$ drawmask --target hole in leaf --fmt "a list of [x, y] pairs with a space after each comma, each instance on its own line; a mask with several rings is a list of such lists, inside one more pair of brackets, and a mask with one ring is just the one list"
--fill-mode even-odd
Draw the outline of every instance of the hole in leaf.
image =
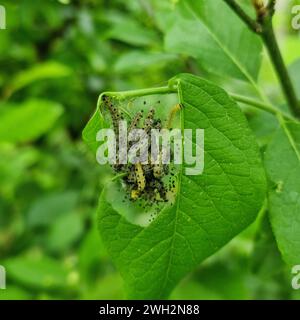
[[[163, 209], [174, 204], [176, 195], [177, 188], [178, 174], [180, 169], [179, 165], [175, 165], [172, 157], [174, 145], [171, 140], [170, 158], [171, 160], [169, 164], [157, 163], [152, 163], [151, 158], [151, 130], [155, 129], [159, 131], [163, 129], [181, 129], [181, 120], [180, 107], [178, 104], [178, 97], [175, 93], [171, 95], [155, 95], [124, 100], [119, 100], [115, 98], [107, 96], [103, 96], [101, 108], [107, 127], [113, 128], [116, 136], [116, 150], [117, 152], [116, 163], [111, 166], [116, 175], [120, 175], [122, 177], [109, 185], [107, 192], [107, 200], [117, 212], [124, 216], [129, 222], [143, 226], [149, 225], [158, 215]], [[118, 158], [120, 146], [120, 142], [123, 141], [119, 125], [120, 121], [125, 121], [127, 125], [127, 130], [128, 136], [132, 133], [134, 129], [143, 129], [149, 142], [147, 146], [147, 163], [141, 162], [133, 163], [129, 162], [125, 164]], [[130, 149], [135, 143], [131, 141], [126, 141], [127, 155]]]

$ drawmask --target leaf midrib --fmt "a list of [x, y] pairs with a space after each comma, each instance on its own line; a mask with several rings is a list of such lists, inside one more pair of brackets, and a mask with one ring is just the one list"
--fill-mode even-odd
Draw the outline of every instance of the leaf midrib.
[[[177, 232], [178, 212], [180, 211], [179, 207], [181, 195], [181, 184], [183, 172], [183, 165], [181, 165], [178, 177], [178, 188], [177, 192], [178, 196], [176, 200], [177, 201], [175, 213], [174, 230], [172, 238], [169, 257], [167, 269], [165, 279], [162, 288], [162, 292], [164, 292], [169, 276], [170, 269], [171, 265], [171, 262], [173, 258], [175, 236], [176, 236]], [[179, 101], [179, 103], [181, 103], [183, 99], [182, 94], [180, 83], [180, 81], [178, 81], [177, 86]], [[181, 110], [180, 115], [181, 128], [183, 131], [184, 127], [184, 112], [182, 111]]]
[[278, 114], [277, 117], [282, 128], [283, 128], [284, 132], [287, 137], [290, 144], [296, 155], [299, 162], [300, 162], [300, 151], [299, 151], [295, 140], [290, 130], [286, 124], [285, 120], [283, 119], [281, 115]]

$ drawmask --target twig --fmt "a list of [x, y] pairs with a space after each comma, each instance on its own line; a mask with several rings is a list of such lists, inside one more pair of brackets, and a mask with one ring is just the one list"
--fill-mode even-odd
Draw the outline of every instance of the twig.
[[[257, 17], [257, 21], [260, 22], [261, 22], [267, 14], [267, 9], [264, 4], [264, 1], [262, 0], [252, 0], [252, 3], [255, 9]], [[258, 24], [262, 25], [260, 23]]]
[[290, 115], [285, 112], [282, 111], [271, 104], [260, 102], [262, 101], [258, 101], [249, 97], [244, 96], [232, 93], [229, 95], [237, 102], [243, 103], [257, 108], [270, 113], [277, 116], [277, 115], [281, 115], [285, 120], [290, 120], [295, 121], [296, 119]]
[[[127, 91], [119, 92], [106, 92], [100, 95], [98, 101], [97, 107], [100, 108], [100, 105], [104, 96], [109, 96], [114, 97], [120, 99], [132, 98], [142, 96], [157, 94], [167, 94], [178, 93], [178, 87], [172, 84], [165, 87], [152, 88], [136, 90]], [[287, 120], [291, 120], [295, 121], [296, 119], [290, 115], [282, 111], [274, 106], [270, 103], [261, 102], [256, 100], [249, 97], [244, 96], [232, 93], [229, 96], [237, 102], [240, 102], [257, 108], [268, 112], [272, 114], [277, 116], [279, 113], [282, 117]], [[175, 107], [180, 106], [176, 105]]]
[[269, 0], [269, 2], [267, 6], [267, 8], [272, 16], [273, 16], [275, 12], [275, 8], [277, 0]]

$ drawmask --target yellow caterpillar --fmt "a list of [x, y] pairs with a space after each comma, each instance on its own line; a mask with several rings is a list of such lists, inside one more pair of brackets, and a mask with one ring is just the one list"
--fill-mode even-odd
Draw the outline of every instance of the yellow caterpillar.
[[140, 193], [144, 190], [146, 185], [146, 181], [145, 177], [141, 163], [137, 163], [136, 165], [135, 163], [135, 173], [137, 185], [137, 189], [132, 190], [131, 193], [131, 198], [135, 200], [136, 199], [137, 199]]

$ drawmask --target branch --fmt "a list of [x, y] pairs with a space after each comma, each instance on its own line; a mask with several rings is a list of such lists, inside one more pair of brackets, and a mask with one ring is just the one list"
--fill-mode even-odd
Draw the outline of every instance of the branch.
[[263, 23], [263, 31], [261, 35], [265, 45], [267, 49], [271, 60], [281, 85], [282, 90], [293, 114], [299, 117], [300, 115], [300, 107], [295, 90], [293, 85], [289, 74], [285, 64], [277, 41], [275, 35], [272, 20], [269, 16], [267, 20], [266, 18]]
[[273, 16], [275, 12], [275, 8], [277, 0], [269, 0], [269, 2], [267, 6], [267, 8], [272, 16]]
[[252, 0], [252, 3], [254, 8], [256, 12], [257, 18], [257, 20], [261, 26], [261, 22], [267, 14], [267, 10], [268, 11], [264, 4], [264, 1], [262, 0]]
[[230, 93], [231, 98], [232, 98], [237, 102], [238, 102], [249, 105], [259, 109], [270, 113], [277, 116], [279, 115], [283, 117], [286, 120], [290, 120], [295, 121], [296, 119], [290, 115], [285, 112], [282, 111], [271, 104], [258, 101], [249, 97], [244, 96], [232, 93]]
[[297, 99], [297, 96], [290, 77], [282, 56], [274, 31], [272, 18], [275, 11], [276, 0], [269, 0], [268, 5], [265, 6], [263, 0], [252, 0], [252, 3], [255, 9], [257, 17], [256, 21], [252, 20], [234, 0], [224, 0], [232, 9], [252, 31], [260, 35], [263, 41], [278, 77], [282, 89], [291, 111], [295, 116], [300, 117], [300, 105]]
[[235, 0], [224, 0], [227, 4], [244, 22], [252, 31], [256, 33], [260, 33], [262, 31], [261, 28], [260, 24], [258, 23], [253, 19], [237, 4]]
[[[168, 85], [170, 86], [153, 88], [134, 90], [129, 91], [113, 92], [105, 92], [100, 95], [98, 101], [97, 108], [99, 108], [104, 96], [109, 96], [114, 97], [120, 99], [132, 98], [142, 96], [157, 94], [167, 94], [178, 93], [178, 89], [176, 85], [170, 84]], [[259, 109], [270, 113], [277, 116], [279, 115], [286, 120], [295, 120], [295, 118], [277, 108], [270, 103], [266, 103], [253, 99], [249, 97], [236, 94], [230, 93], [230, 97], [236, 101], [242, 103], [255, 107]]]

